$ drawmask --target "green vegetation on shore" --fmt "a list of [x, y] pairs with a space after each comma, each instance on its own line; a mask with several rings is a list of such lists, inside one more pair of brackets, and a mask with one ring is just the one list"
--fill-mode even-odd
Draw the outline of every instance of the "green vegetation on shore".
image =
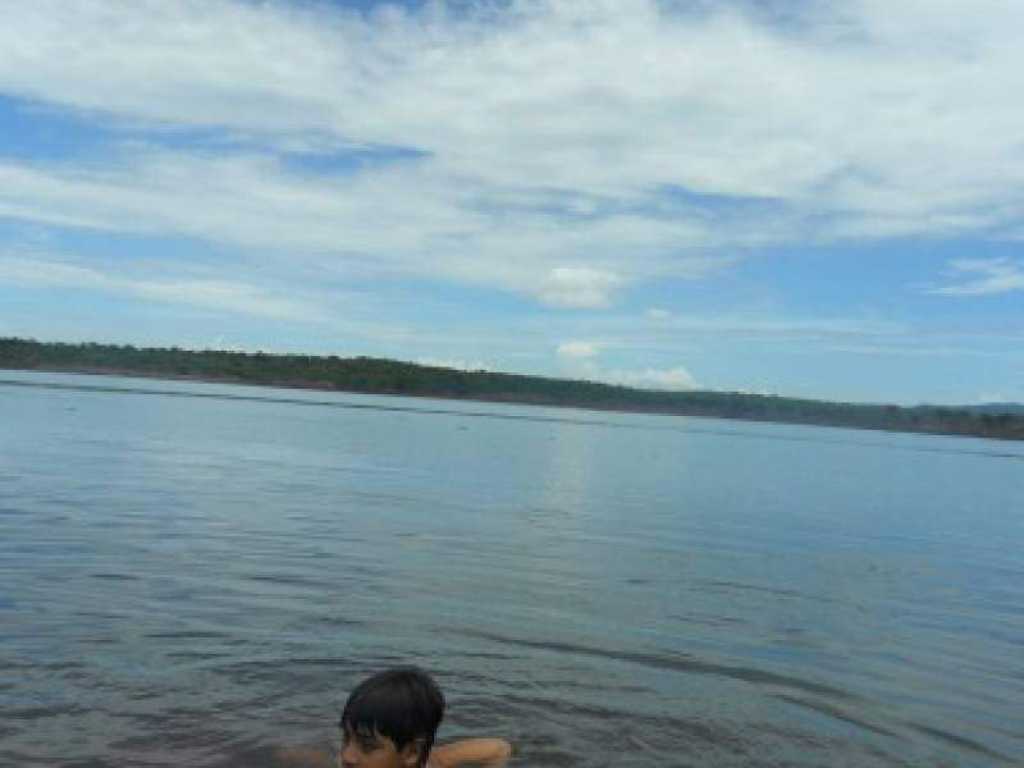
[[86, 343], [82, 344], [47, 343], [15, 338], [0, 338], [0, 368], [150, 376], [379, 394], [390, 394], [625, 411], [662, 413], [717, 418], [1024, 440], [1024, 413], [990, 409], [853, 404], [740, 393], [701, 391], [650, 391], [593, 382], [479, 371], [471, 372], [368, 357], [349, 358], [153, 348]]

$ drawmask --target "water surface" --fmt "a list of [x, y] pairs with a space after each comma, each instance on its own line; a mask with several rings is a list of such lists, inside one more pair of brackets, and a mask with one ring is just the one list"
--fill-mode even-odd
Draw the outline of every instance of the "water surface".
[[790, 766], [1009, 765], [1024, 758], [1024, 445], [994, 441], [147, 380], [3, 372], [0, 385], [0, 765], [272, 766], [283, 745], [329, 745], [345, 693], [365, 673], [393, 663], [417, 662], [435, 672], [450, 701], [441, 740], [479, 733], [503, 734], [517, 745], [516, 764], [534, 766]]

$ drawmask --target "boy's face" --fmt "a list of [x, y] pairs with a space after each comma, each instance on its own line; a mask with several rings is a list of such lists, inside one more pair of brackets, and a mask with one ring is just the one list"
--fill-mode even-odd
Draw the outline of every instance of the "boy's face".
[[343, 730], [338, 762], [340, 768], [417, 768], [419, 755], [417, 745], [413, 742], [399, 750], [391, 739], [379, 733], [363, 734]]

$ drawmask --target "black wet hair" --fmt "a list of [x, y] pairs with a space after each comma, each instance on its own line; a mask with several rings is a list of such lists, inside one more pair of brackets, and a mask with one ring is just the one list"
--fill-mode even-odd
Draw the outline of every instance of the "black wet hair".
[[444, 713], [445, 703], [441, 690], [430, 675], [418, 667], [408, 666], [384, 670], [362, 681], [350, 694], [343, 710], [339, 725], [346, 736], [354, 735], [366, 737], [382, 735], [390, 739], [399, 751], [413, 741], [417, 744], [419, 755], [418, 766], [425, 766]]

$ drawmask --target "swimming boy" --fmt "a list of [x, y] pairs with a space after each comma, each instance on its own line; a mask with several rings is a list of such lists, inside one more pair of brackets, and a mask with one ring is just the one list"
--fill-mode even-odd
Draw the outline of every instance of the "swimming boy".
[[[340, 719], [341, 743], [338, 764], [339, 768], [455, 768], [461, 766], [503, 767], [511, 754], [511, 745], [503, 739], [491, 738], [468, 739], [443, 745], [434, 745], [435, 733], [444, 715], [445, 701], [439, 687], [430, 675], [417, 667], [402, 667], [383, 671], [364, 680], [349, 695]], [[322, 757], [305, 753], [303, 762], [326, 764]], [[291, 763], [299, 754], [294, 753], [283, 756]]]

